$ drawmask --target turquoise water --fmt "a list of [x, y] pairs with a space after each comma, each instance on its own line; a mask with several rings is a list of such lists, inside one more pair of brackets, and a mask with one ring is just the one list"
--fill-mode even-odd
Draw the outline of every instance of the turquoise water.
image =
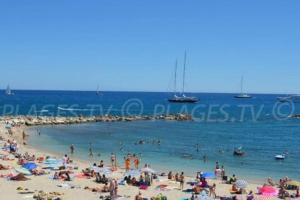
[[[36, 147], [62, 154], [68, 152], [69, 144], [74, 144], [76, 148], [76, 155], [79, 159], [90, 161], [88, 154], [89, 142], [92, 142], [93, 150], [95, 155], [101, 153], [100, 157], [95, 156], [95, 160], [108, 159], [111, 152], [117, 153], [120, 162], [123, 163], [122, 157], [129, 153], [133, 153], [140, 154], [142, 158], [142, 163], [150, 163], [152, 167], [161, 171], [166, 171], [171, 168], [174, 171], [184, 171], [190, 175], [194, 175], [196, 171], [212, 171], [216, 160], [224, 166], [229, 174], [235, 173], [240, 177], [255, 181], [261, 181], [269, 176], [276, 178], [287, 176], [300, 180], [299, 159], [300, 151], [299, 128], [291, 123], [287, 122], [249, 123], [224, 123], [220, 124], [212, 123], [182, 122], [148, 121], [140, 121], [136, 122], [96, 123], [90, 124], [50, 126], [39, 127], [42, 136], [31, 137], [30, 144]], [[245, 157], [234, 157], [232, 153], [234, 147], [242, 145], [247, 153]], [[278, 161], [274, 160], [274, 155], [282, 152], [284, 150], [290, 151], [287, 159], [283, 161]], [[141, 145], [134, 144], [139, 140], [145, 140], [146, 144]], [[162, 145], [153, 144], [152, 141], [160, 139]], [[206, 163], [202, 160], [204, 154], [209, 158]], [[195, 146], [198, 142], [200, 145], [198, 153]], [[36, 134], [35, 128], [33, 128], [32, 134]]]
[[[212, 171], [217, 160], [223, 165], [229, 175], [234, 173], [241, 177], [256, 181], [260, 181], [269, 176], [277, 179], [284, 176], [288, 176], [300, 180], [300, 120], [287, 119], [287, 115], [300, 113], [300, 104], [277, 104], [276, 99], [277, 95], [254, 95], [254, 99], [233, 99], [234, 94], [212, 94], [206, 93], [192, 94], [200, 98], [200, 102], [196, 104], [170, 104], [167, 100], [169, 93], [121, 92], [105, 92], [100, 96], [95, 95], [95, 92], [45, 91], [14, 91], [16, 96], [7, 96], [0, 94], [0, 115], [28, 115], [67, 116], [109, 114], [127, 115], [136, 114], [155, 114], [185, 112], [192, 114], [196, 121], [192, 122], [158, 121], [146, 121], [103, 123], [97, 123], [74, 125], [48, 126], [39, 127], [42, 136], [30, 137], [29, 145], [60, 154], [67, 153], [70, 144], [74, 144], [76, 148], [76, 157], [91, 162], [93, 161], [87, 156], [89, 143], [92, 142], [95, 160], [108, 159], [111, 152], [117, 153], [120, 164], [123, 164], [123, 156], [129, 152], [142, 155], [142, 163], [150, 163], [152, 167], [161, 171], [184, 171], [190, 175], [194, 175], [196, 171]], [[246, 153], [245, 157], [234, 157], [232, 154], [234, 147], [243, 146]], [[290, 152], [285, 161], [274, 161], [274, 156], [285, 151]], [[134, 145], [139, 140], [146, 140], [144, 145]], [[162, 145], [152, 144], [153, 140], [160, 140]], [[208, 156], [208, 162], [203, 162], [203, 155]], [[36, 135], [36, 127], [32, 127], [32, 134]], [[195, 148], [196, 143], [200, 143], [199, 152]], [[58, 109], [58, 107], [68, 108], [68, 111]], [[96, 156], [100, 152], [100, 157]]]

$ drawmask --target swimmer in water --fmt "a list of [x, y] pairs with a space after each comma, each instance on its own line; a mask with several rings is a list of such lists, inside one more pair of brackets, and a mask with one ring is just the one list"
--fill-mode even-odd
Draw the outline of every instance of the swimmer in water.
[[199, 152], [199, 143], [197, 143], [196, 146], [196, 151]]
[[92, 157], [93, 157], [92, 144], [91, 142], [89, 145], [89, 156]]
[[70, 147], [70, 153], [73, 154], [74, 154], [74, 152], [75, 148], [73, 144], [71, 144]]

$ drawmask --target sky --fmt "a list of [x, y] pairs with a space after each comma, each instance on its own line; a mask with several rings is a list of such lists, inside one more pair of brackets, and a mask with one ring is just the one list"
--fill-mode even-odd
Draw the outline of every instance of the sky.
[[300, 1], [295, 0], [188, 0], [44, 0], [0, 0], [0, 88], [5, 88], [8, 83], [14, 89], [84, 90], [96, 90], [98, 83], [101, 90], [126, 91], [160, 91], [167, 92], [173, 90], [174, 63], [178, 58], [178, 86], [181, 82], [184, 51], [187, 51], [186, 90], [192, 92], [239, 92], [241, 76], [244, 76], [244, 91], [252, 93], [300, 93]]

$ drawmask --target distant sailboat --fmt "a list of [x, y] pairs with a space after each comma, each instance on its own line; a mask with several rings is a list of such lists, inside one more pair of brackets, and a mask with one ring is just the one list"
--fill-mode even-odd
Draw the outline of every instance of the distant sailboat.
[[6, 89], [5, 93], [7, 96], [11, 96], [15, 94], [11, 91], [9, 84]]
[[241, 93], [235, 96], [235, 98], [249, 98], [247, 99], [252, 98], [252, 96], [243, 92], [243, 81], [244, 81], [242, 76], [241, 81]]
[[96, 95], [100, 96], [102, 94], [99, 89], [99, 85], [97, 86]]
[[176, 58], [174, 73], [174, 92], [172, 93], [174, 93], [173, 97], [176, 98], [178, 98], [177, 93], [177, 70], [178, 62]]
[[185, 51], [184, 57], [183, 74], [183, 79], [182, 92], [181, 96], [177, 96], [176, 86], [177, 78], [177, 59], [175, 65], [175, 69], [174, 90], [174, 96], [168, 99], [169, 102], [176, 103], [194, 103], [198, 102], [198, 98], [190, 96], [186, 96], [185, 93], [185, 80], [186, 62], [186, 53]]

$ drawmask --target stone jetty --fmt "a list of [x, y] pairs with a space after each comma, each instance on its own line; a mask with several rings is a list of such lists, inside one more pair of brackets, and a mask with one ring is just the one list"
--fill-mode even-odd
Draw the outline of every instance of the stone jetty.
[[192, 121], [193, 119], [191, 115], [187, 114], [170, 114], [168, 115], [161, 115], [153, 116], [147, 115], [137, 116], [139, 115], [131, 116], [118, 116], [114, 115], [96, 116], [85, 116], [67, 117], [59, 116], [55, 117], [45, 116], [4, 116], [0, 117], [0, 122], [4, 122], [8, 124], [15, 125], [37, 126], [38, 125], [48, 125], [71, 124], [88, 123], [97, 122], [121, 122], [119, 121], [127, 122], [143, 120], [154, 120], [177, 121]]

